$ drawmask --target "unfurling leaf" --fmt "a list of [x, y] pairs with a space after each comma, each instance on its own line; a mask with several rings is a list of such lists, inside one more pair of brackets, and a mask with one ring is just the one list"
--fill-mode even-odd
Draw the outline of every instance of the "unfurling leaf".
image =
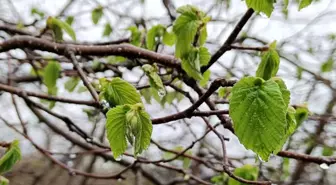
[[109, 110], [107, 114], [107, 120], [106, 125], [107, 137], [110, 143], [111, 149], [113, 153], [114, 158], [117, 158], [125, 152], [127, 148], [127, 139], [134, 147], [134, 154], [135, 156], [139, 154], [144, 150], [148, 148], [150, 141], [152, 130], [152, 126], [149, 114], [145, 111], [141, 102], [133, 105], [128, 105], [118, 106]]
[[154, 50], [157, 43], [157, 39], [159, 39], [163, 36], [166, 31], [166, 28], [162, 25], [158, 24], [160, 25], [153, 26], [148, 32], [146, 38], [147, 49], [152, 50]]
[[47, 20], [47, 27], [51, 29], [54, 33], [55, 37], [57, 41], [62, 41], [63, 39], [63, 34], [62, 30], [66, 32], [73, 40], [76, 40], [76, 35], [74, 31], [71, 26], [67, 23], [62, 21], [59, 19], [53, 17], [49, 17]]
[[[56, 84], [57, 80], [59, 77], [61, 71], [61, 67], [59, 63], [55, 61], [51, 60], [52, 61], [49, 61], [47, 66], [44, 68], [43, 73], [43, 82], [46, 86], [48, 89], [48, 94], [51, 95], [56, 95], [57, 93], [57, 88]], [[50, 107], [52, 107], [53, 104], [52, 103]]]
[[146, 64], [142, 66], [142, 68], [149, 79], [150, 86], [156, 90], [159, 94], [159, 96], [164, 96], [166, 93], [166, 91], [162, 81], [160, 77], [157, 73], [157, 68], [152, 66], [148, 64]]
[[21, 152], [19, 146], [19, 142], [18, 140], [14, 140], [9, 147], [6, 152], [0, 159], [0, 174], [4, 173], [10, 170], [21, 158]]
[[263, 80], [267, 80], [273, 77], [277, 74], [279, 68], [280, 60], [279, 56], [276, 50], [276, 42], [273, 42], [270, 47], [269, 50], [264, 53], [263, 52], [261, 64], [260, 63], [256, 72], [256, 76], [265, 79]]
[[248, 149], [250, 149], [259, 155], [263, 160], [267, 161], [271, 153], [277, 153], [282, 146], [289, 135], [287, 135], [292, 127], [292, 123], [291, 122], [287, 123], [287, 119], [293, 122], [291, 113], [287, 118], [288, 108], [288, 97], [289, 95], [280, 81], [276, 82], [272, 79], [265, 81], [263, 79], [256, 77], [246, 77], [241, 79], [238, 83], [236, 83], [232, 89], [230, 103], [230, 115], [233, 120], [233, 124], [235, 132], [241, 143]]

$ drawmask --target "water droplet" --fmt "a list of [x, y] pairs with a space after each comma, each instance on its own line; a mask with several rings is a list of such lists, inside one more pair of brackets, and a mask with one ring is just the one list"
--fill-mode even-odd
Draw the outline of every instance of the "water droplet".
[[269, 18], [268, 17], [265, 13], [261, 12], [259, 13], [261, 17], [265, 18]]
[[121, 161], [122, 157], [123, 156], [120, 156], [114, 159], [117, 161]]
[[320, 167], [325, 170], [329, 169], [329, 168], [328, 164], [324, 163], [320, 164]]
[[73, 161], [68, 161], [67, 164], [67, 166], [71, 168], [71, 166], [72, 168], [74, 164]]
[[258, 159], [262, 162], [266, 162], [258, 155], [257, 154]]
[[69, 175], [74, 176], [76, 176], [76, 172], [75, 171], [71, 171], [70, 170]]
[[70, 159], [74, 159], [78, 156], [75, 154], [71, 154], [69, 155]]
[[158, 94], [161, 98], [162, 97], [166, 95], [166, 91], [164, 89], [160, 89], [159, 91], [158, 89]]
[[86, 138], [86, 141], [90, 143], [92, 142], [92, 139], [90, 138]]

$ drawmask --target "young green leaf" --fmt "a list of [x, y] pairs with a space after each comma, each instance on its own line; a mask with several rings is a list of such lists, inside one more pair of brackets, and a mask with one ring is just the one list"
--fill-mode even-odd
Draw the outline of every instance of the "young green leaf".
[[136, 155], [142, 153], [142, 151], [146, 150], [150, 144], [150, 142], [152, 131], [152, 123], [149, 115], [144, 109], [142, 104], [138, 103], [139, 104], [131, 105], [131, 110], [135, 111], [133, 115], [137, 118], [136, 121], [136, 131], [134, 131], [134, 126], [132, 129], [132, 134], [133, 132], [135, 138], [134, 149], [134, 155]]
[[127, 30], [131, 31], [131, 44], [135, 45], [136, 46], [140, 46], [141, 42], [141, 34], [142, 36], [141, 30], [140, 32], [136, 26], [130, 26]]
[[173, 32], [176, 34], [177, 38], [176, 46], [175, 51], [175, 55], [178, 57], [182, 57], [187, 53], [188, 53], [191, 48], [194, 39], [197, 32], [198, 27], [202, 24], [201, 19], [198, 15], [201, 11], [196, 8], [189, 5], [188, 5], [180, 7], [176, 12], [181, 13], [181, 14], [174, 23], [173, 28]]
[[157, 73], [157, 69], [154, 67], [148, 64], [146, 64], [142, 66], [142, 68], [149, 79], [150, 86], [155, 89], [156, 89], [160, 96], [164, 96], [166, 93], [165, 87], [164, 86], [160, 77]]
[[31, 15], [36, 15], [40, 18], [38, 19], [42, 19], [44, 17], [45, 13], [38, 9], [34, 7], [34, 8], [31, 9]]
[[74, 16], [68, 16], [65, 21], [67, 24], [71, 26], [72, 25], [74, 20]]
[[110, 24], [108, 23], [106, 23], [104, 27], [103, 36], [103, 37], [107, 37], [111, 35], [109, 34], [111, 34], [113, 30]]
[[297, 107], [296, 110], [295, 117], [297, 125], [297, 129], [303, 122], [303, 121], [307, 119], [309, 115], [309, 111], [307, 107], [305, 106], [299, 106], [301, 107]]
[[49, 17], [47, 21], [47, 23], [48, 27], [52, 29], [54, 32], [57, 41], [58, 40], [62, 40], [62, 35], [60, 31], [60, 30], [64, 30], [73, 40], [76, 40], [76, 35], [74, 31], [69, 24], [58, 19], [53, 17]]
[[92, 11], [91, 16], [92, 21], [95, 25], [98, 24], [98, 23], [101, 18], [103, 14], [103, 7], [100, 6], [96, 8]]
[[162, 25], [158, 24], [160, 25], [153, 26], [148, 32], [146, 38], [147, 49], [152, 50], [154, 50], [157, 43], [156, 39], [157, 39], [161, 38], [164, 34], [166, 30], [166, 28]]
[[261, 12], [265, 13], [268, 17], [270, 17], [274, 9], [274, 7], [273, 5], [275, 1], [273, 0], [245, 0], [248, 7], [253, 9], [253, 10], [257, 12]]
[[322, 155], [325, 156], [332, 156], [334, 153], [334, 149], [331, 147], [329, 147], [325, 146], [324, 148], [323, 146]]
[[4, 155], [0, 159], [0, 174], [4, 173], [10, 170], [15, 164], [16, 163], [21, 159], [21, 152], [19, 146], [19, 142], [18, 140], [14, 140], [9, 147]]
[[8, 185], [9, 184], [9, 180], [2, 176], [0, 176], [0, 185]]
[[127, 148], [126, 132], [127, 126], [126, 118], [125, 116], [128, 110], [129, 110], [129, 106], [121, 105], [120, 106], [116, 106], [116, 107], [109, 110], [106, 115], [107, 117], [106, 123], [106, 127], [107, 137], [110, 144], [111, 149], [113, 153], [114, 158], [117, 158], [125, 152]]
[[188, 53], [188, 55], [184, 58], [182, 60], [182, 68], [188, 75], [189, 76], [197, 80], [201, 80], [203, 78], [202, 74], [200, 70], [201, 65], [200, 63], [200, 59], [199, 50], [196, 48], [192, 48]]
[[199, 82], [201, 87], [205, 87], [207, 85], [211, 75], [211, 71], [209, 70], [208, 70], [204, 72], [203, 75], [203, 79]]
[[321, 65], [321, 71], [324, 72], [331, 72], [333, 70], [334, 60], [331, 58], [328, 59], [328, 60]]
[[[256, 167], [249, 165], [245, 165], [239, 168], [236, 168], [234, 171], [234, 175], [235, 175], [242, 178], [246, 180], [254, 181], [257, 180], [259, 172], [259, 169]], [[242, 183], [232, 178], [230, 178], [228, 184], [229, 185], [245, 185], [245, 183]]]
[[211, 55], [207, 48], [205, 47], [200, 47], [199, 50], [199, 56], [200, 62], [200, 66], [206, 66], [210, 60], [211, 56]]
[[69, 78], [69, 79], [64, 85], [65, 89], [69, 91], [69, 92], [73, 92], [76, 87], [78, 84], [80, 80], [78, 77], [71, 77], [73, 78]]
[[303, 10], [302, 9], [307, 7], [314, 1], [312, 0], [301, 0], [299, 6], [299, 10]]
[[137, 91], [135, 87], [127, 82], [120, 78], [113, 78], [111, 81], [104, 84], [101, 83], [102, 87], [101, 96], [109, 102], [110, 106], [123, 105], [127, 104], [131, 104], [142, 103], [141, 98]]
[[125, 58], [121, 56], [110, 56], [106, 58], [108, 64], [114, 64], [121, 63], [126, 61], [126, 58]]
[[230, 115], [233, 120], [233, 124], [235, 132], [241, 143], [248, 149], [250, 149], [259, 155], [263, 160], [267, 161], [271, 153], [275, 152], [283, 144], [282, 141], [287, 134], [286, 120], [287, 106], [280, 88], [278, 84], [272, 80], [264, 81], [263, 79], [256, 77], [244, 77], [237, 83], [236, 83], [232, 89], [230, 103]]
[[273, 42], [270, 47], [269, 50], [265, 52], [262, 56], [262, 60], [258, 67], [257, 71], [256, 72], [256, 76], [259, 77], [264, 78], [262, 79], [267, 80], [276, 75], [278, 71], [280, 62], [280, 59], [275, 47], [276, 42]]
[[56, 84], [57, 80], [59, 77], [61, 69], [61, 67], [59, 63], [55, 61], [51, 60], [52, 61], [49, 61], [47, 66], [44, 68], [43, 77], [43, 83], [47, 86], [49, 94], [55, 94], [55, 88], [57, 92]]
[[142, 103], [138, 103], [133, 105], [126, 105], [118, 106], [109, 110], [107, 114], [106, 129], [107, 133], [107, 137], [110, 143], [114, 158], [117, 158], [124, 153], [127, 147], [127, 139], [134, 147], [134, 155], [140, 154], [143, 150], [147, 149], [149, 145], [152, 132], [152, 125], [150, 117], [148, 113], [144, 109]]
[[162, 42], [166, 45], [170, 46], [174, 45], [176, 41], [176, 37], [174, 33], [172, 31], [171, 33], [167, 31], [165, 31], [163, 35]]

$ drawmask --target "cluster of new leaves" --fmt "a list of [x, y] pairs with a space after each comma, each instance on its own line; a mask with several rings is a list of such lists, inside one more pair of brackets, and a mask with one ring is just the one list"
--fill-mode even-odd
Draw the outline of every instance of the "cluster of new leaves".
[[52, 17], [48, 17], [47, 22], [47, 28], [52, 30], [53, 34], [54, 37], [56, 41], [63, 41], [63, 31], [67, 33], [73, 40], [76, 40], [76, 35], [74, 31], [70, 25], [66, 22], [64, 22], [59, 19]]
[[6, 153], [0, 158], [0, 185], [8, 185], [9, 182], [5, 177], [1, 176], [1, 174], [2, 174], [9, 171], [21, 158], [21, 152], [19, 146], [19, 142], [18, 140], [14, 140], [10, 145], [6, 151]]
[[173, 30], [175, 34], [177, 39], [176, 43], [175, 52], [176, 57], [181, 58], [182, 62], [182, 67], [185, 72], [191, 77], [197, 80], [203, 79], [201, 71], [201, 67], [207, 65], [210, 59], [210, 54], [208, 50], [204, 45], [207, 37], [207, 24], [210, 20], [210, 17], [200, 10], [195, 7], [188, 5], [181, 7], [177, 9], [177, 13], [181, 14], [175, 21], [173, 26]]
[[[278, 1], [274, 0], [245, 0], [246, 4], [248, 7], [253, 9], [257, 12], [261, 12], [265, 14], [269, 17], [270, 17], [274, 9], [274, 4]], [[308, 6], [314, 1], [312, 0], [296, 0], [299, 4], [299, 10], [300, 10], [307, 7]], [[283, 3], [286, 10], [288, 6], [290, 1], [290, 0], [283, 0]]]
[[100, 79], [101, 90], [100, 97], [108, 102], [109, 106], [112, 107], [106, 114], [107, 118], [106, 125], [107, 137], [109, 141], [111, 148], [114, 157], [117, 158], [125, 152], [127, 148], [127, 141], [134, 146], [134, 155], [140, 154], [144, 150], [149, 146], [152, 131], [152, 127], [151, 120], [149, 114], [145, 110], [140, 97], [134, 86], [123, 80], [119, 78], [113, 78], [110, 82], [106, 79]]
[[[302, 119], [298, 120], [295, 109], [289, 105], [290, 101], [290, 93], [282, 79], [275, 76], [279, 68], [279, 56], [276, 50], [275, 42], [270, 45], [269, 50], [262, 55], [262, 60], [256, 72], [256, 77], [245, 77], [235, 84], [232, 90], [230, 101], [230, 115], [233, 120], [235, 132], [240, 141], [247, 149], [251, 149], [260, 156], [263, 160], [267, 161], [272, 153], [276, 154], [277, 152], [281, 150], [288, 137], [296, 130], [298, 124], [303, 121]], [[305, 108], [304, 115], [299, 117], [304, 117], [308, 114]]]

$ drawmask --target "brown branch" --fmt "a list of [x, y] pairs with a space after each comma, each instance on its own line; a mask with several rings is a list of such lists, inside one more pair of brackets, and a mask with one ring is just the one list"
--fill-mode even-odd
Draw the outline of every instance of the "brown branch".
[[174, 56], [158, 53], [128, 44], [104, 45], [84, 45], [64, 44], [53, 42], [43, 39], [27, 36], [16, 36], [0, 43], [0, 53], [14, 49], [19, 49], [27, 48], [51, 52], [63, 55], [69, 50], [73, 51], [75, 55], [80, 55], [84, 56], [87, 55], [104, 56], [115, 55], [122, 56], [130, 58], [140, 58], [155, 62], [168, 67], [171, 67], [180, 69], [180, 60], [174, 57]]
[[96, 91], [88, 80], [86, 75], [83, 70], [80, 66], [76, 58], [76, 57], [72, 51], [68, 50], [66, 53], [66, 55], [69, 55], [69, 57], [71, 60], [73, 64], [75, 69], [78, 71], [79, 75], [82, 80], [84, 84], [88, 89], [93, 98], [96, 102], [99, 102], [99, 96]]
[[153, 119], [152, 118], [152, 123], [155, 124], [160, 124], [165, 123], [176, 120], [184, 118], [189, 118], [193, 116], [193, 112], [203, 103], [221, 86], [225, 87], [226, 86], [232, 86], [237, 82], [235, 81], [228, 81], [224, 79], [216, 79], [210, 86], [210, 88], [193, 104], [188, 108], [181, 112], [171, 115], [159, 118]]
[[282, 151], [277, 154], [277, 155], [283, 157], [292, 158], [294, 159], [303, 161], [308, 162], [319, 164], [323, 164], [324, 163], [328, 165], [335, 164], [336, 162], [336, 157], [323, 157], [313, 156], [305, 154], [300, 154], [288, 151]]
[[28, 91], [27, 91], [17, 88], [3, 84], [0, 83], [0, 90], [5, 91], [9, 93], [15, 94], [21, 97], [26, 96], [31, 96], [43, 99], [60, 102], [67, 103], [82, 105], [92, 106], [96, 107], [100, 107], [100, 105], [94, 101], [77, 100], [60, 97], [52, 96], [45, 94]]
[[213, 65], [225, 52], [231, 49], [231, 45], [235, 40], [242, 29], [247, 22], [252, 16], [254, 12], [254, 10], [250, 8], [247, 11], [237, 24], [234, 29], [231, 33], [227, 39], [217, 52], [212, 56], [207, 66], [202, 67], [201, 69], [202, 73], [203, 73]]

